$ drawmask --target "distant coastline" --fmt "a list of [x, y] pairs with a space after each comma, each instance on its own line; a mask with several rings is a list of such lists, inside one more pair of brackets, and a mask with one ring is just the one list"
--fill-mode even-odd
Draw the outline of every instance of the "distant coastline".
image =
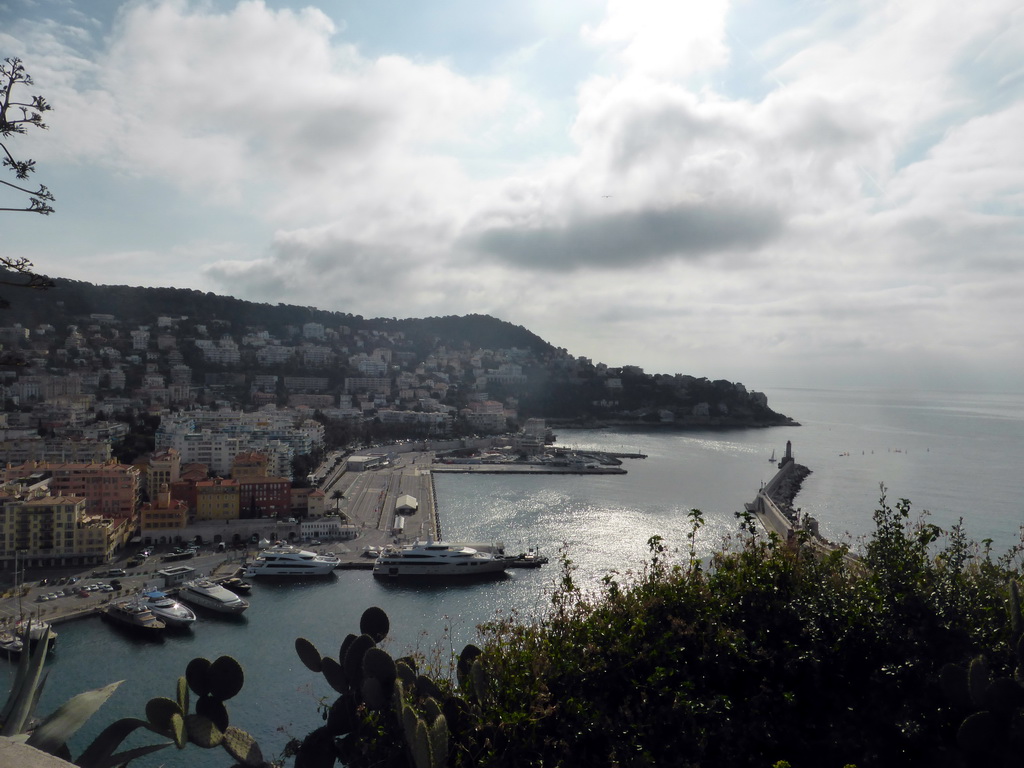
[[751, 420], [747, 421], [737, 419], [683, 420], [664, 422], [652, 422], [635, 419], [570, 419], [548, 418], [544, 421], [551, 429], [576, 429], [581, 430], [620, 429], [624, 428], [640, 431], [674, 431], [759, 429], [775, 427], [797, 427], [802, 426], [798, 421], [780, 414], [780, 421]]

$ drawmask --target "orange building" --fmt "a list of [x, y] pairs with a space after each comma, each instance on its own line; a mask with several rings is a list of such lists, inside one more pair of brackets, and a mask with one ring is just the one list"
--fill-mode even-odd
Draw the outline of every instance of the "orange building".
[[255, 451], [248, 451], [237, 454], [233, 461], [230, 475], [235, 479], [251, 478], [255, 477], [266, 478], [269, 474], [269, 460], [266, 454]]
[[49, 489], [53, 495], [76, 496], [86, 498], [86, 514], [93, 516], [124, 520], [126, 529], [132, 529], [137, 519], [136, 511], [139, 499], [141, 473], [137, 467], [109, 461], [101, 463], [90, 462], [84, 463], [28, 462], [21, 465], [0, 470], [0, 478], [5, 482], [16, 480], [34, 475], [49, 476]]

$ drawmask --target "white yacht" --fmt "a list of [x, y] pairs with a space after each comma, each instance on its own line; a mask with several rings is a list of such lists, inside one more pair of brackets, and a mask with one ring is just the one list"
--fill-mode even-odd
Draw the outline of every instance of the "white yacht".
[[207, 578], [201, 578], [183, 583], [178, 596], [184, 602], [221, 613], [239, 614], [245, 611], [249, 606], [248, 602], [234, 593]]
[[191, 609], [159, 590], [151, 590], [143, 593], [143, 604], [159, 619], [171, 628], [189, 628], [196, 620], [196, 615]]
[[373, 574], [379, 577], [427, 576], [464, 577], [492, 575], [503, 573], [510, 562], [502, 555], [484, 551], [462, 544], [428, 540], [407, 545], [385, 547], [374, 562]]
[[289, 545], [279, 544], [261, 551], [258, 555], [247, 567], [243, 574], [244, 578], [265, 577], [283, 577], [324, 576], [331, 574], [340, 562], [338, 557], [332, 554], [318, 554]]

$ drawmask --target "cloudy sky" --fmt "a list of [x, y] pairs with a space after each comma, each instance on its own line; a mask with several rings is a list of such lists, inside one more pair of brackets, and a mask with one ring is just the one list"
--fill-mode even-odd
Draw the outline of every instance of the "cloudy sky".
[[608, 363], [741, 381], [754, 390], [780, 386], [883, 386], [1024, 391], [1024, 12], [1018, 0], [900, 2], [765, 0], [317, 0], [307, 5], [279, 0], [0, 0], [0, 57], [22, 57], [39, 93], [53, 104], [48, 128], [10, 143], [57, 197], [54, 216], [2, 213], [0, 243], [5, 255], [29, 257], [45, 273], [99, 283], [197, 288], [253, 300], [311, 305], [374, 318], [486, 313], [528, 328], [568, 352]]

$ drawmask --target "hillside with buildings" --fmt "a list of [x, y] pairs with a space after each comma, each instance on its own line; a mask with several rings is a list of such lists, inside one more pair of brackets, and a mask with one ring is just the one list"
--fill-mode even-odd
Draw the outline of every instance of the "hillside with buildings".
[[402, 438], [447, 439], [518, 432], [528, 419], [584, 426], [624, 424], [654, 427], [741, 427], [789, 424], [791, 420], [770, 410], [765, 396], [734, 383], [684, 375], [650, 375], [634, 366], [614, 368], [559, 350], [525, 329], [487, 316], [376, 320], [306, 307], [258, 304], [196, 291], [98, 286], [59, 280], [53, 290], [8, 292], [10, 307], [0, 314], [0, 458], [4, 466], [0, 566], [9, 566], [17, 550], [37, 560], [79, 565], [106, 561], [141, 531], [174, 530], [194, 521], [257, 517], [305, 517], [324, 513], [323, 495], [307, 479], [328, 451]]

